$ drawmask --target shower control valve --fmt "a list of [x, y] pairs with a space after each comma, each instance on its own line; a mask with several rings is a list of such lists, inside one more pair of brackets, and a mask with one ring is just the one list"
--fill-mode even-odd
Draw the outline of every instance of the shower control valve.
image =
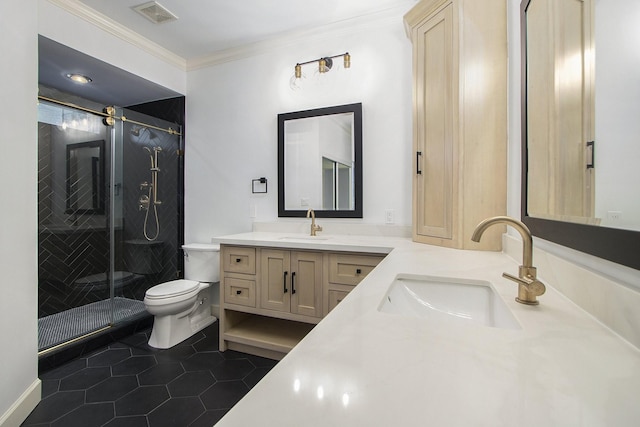
[[146, 195], [142, 195], [139, 199], [139, 210], [148, 210], [150, 201], [148, 196]]
[[145, 181], [140, 184], [140, 190], [143, 190], [148, 188], [152, 188], [153, 186], [153, 184]]

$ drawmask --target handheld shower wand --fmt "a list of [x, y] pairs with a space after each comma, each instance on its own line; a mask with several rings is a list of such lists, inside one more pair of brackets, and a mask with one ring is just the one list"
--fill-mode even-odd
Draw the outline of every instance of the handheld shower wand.
[[[148, 195], [141, 196], [139, 201], [140, 205], [140, 209], [144, 209], [146, 210], [143, 228], [144, 237], [149, 241], [153, 241], [157, 239], [160, 231], [160, 226], [158, 216], [157, 206], [163, 203], [158, 198], [158, 173], [160, 169], [158, 166], [158, 153], [163, 149], [157, 146], [153, 148], [153, 153], [150, 148], [145, 146], [144, 149], [148, 152], [150, 159], [151, 183], [144, 182], [140, 185], [140, 189], [148, 189]], [[156, 226], [155, 234], [152, 237], [147, 231], [149, 212], [151, 208], [153, 208]]]

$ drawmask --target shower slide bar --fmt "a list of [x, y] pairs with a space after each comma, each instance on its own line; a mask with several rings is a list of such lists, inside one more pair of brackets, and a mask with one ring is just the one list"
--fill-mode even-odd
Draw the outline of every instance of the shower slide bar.
[[38, 99], [60, 105], [76, 109], [100, 116], [105, 118], [105, 125], [113, 125], [113, 122], [109, 124], [109, 119], [116, 120], [120, 120], [123, 122], [127, 122], [164, 132], [174, 135], [182, 135], [180, 132], [172, 128], [167, 129], [129, 119], [124, 116], [116, 116], [114, 107], [108, 106], [102, 111], [95, 110], [79, 106], [75, 104], [50, 98], [44, 96], [38, 95]]

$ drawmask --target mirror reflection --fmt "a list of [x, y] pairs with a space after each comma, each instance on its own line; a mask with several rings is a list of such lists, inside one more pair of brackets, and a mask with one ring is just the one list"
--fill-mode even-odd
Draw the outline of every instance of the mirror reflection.
[[640, 17], [640, 2], [633, 0], [531, 0], [523, 3], [524, 11], [526, 67], [524, 77], [526, 103], [525, 130], [527, 153], [527, 201], [526, 212], [530, 217], [640, 231], [640, 199], [628, 191], [633, 183], [640, 182], [640, 169], [634, 163], [640, 156], [640, 146], [633, 136], [640, 132], [640, 99], [637, 95], [640, 84], [640, 28], [637, 24]]
[[67, 145], [67, 167], [66, 190], [66, 214], [80, 213], [85, 214], [89, 213], [104, 214], [104, 141], [100, 140]]
[[279, 148], [279, 216], [305, 216], [308, 209], [313, 209], [318, 217], [362, 217], [361, 197], [362, 189], [361, 152], [362, 141], [361, 114], [361, 104], [339, 106], [281, 114], [278, 116]]

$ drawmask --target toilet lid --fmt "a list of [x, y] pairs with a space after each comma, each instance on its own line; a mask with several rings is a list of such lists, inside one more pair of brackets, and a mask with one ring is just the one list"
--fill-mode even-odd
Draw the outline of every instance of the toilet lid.
[[152, 299], [160, 299], [178, 296], [190, 293], [199, 288], [199, 282], [191, 280], [176, 280], [154, 286], [146, 291], [145, 296]]

